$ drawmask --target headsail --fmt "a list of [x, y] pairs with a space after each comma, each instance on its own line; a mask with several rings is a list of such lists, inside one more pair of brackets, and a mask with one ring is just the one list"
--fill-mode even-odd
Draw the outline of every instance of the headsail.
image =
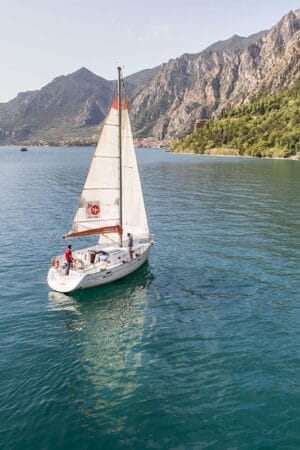
[[120, 164], [118, 138], [119, 134], [118, 125], [118, 111], [116, 107], [116, 100], [112, 106], [103, 126], [99, 141], [95, 151], [87, 178], [82, 191], [80, 203], [74, 218], [72, 228], [66, 237], [72, 237], [84, 232], [84, 235], [95, 234], [94, 230], [119, 225], [119, 206], [120, 192], [119, 169], [119, 162]]
[[[116, 98], [104, 123], [99, 141], [95, 151], [88, 175], [82, 193], [79, 206], [74, 218], [71, 231], [64, 237], [72, 237], [96, 234], [105, 234], [100, 237], [101, 243], [114, 241], [118, 244], [120, 232], [126, 238], [128, 231], [136, 237], [148, 237], [149, 232], [140, 180], [126, 101], [122, 103], [121, 142], [122, 156], [120, 159], [118, 98]], [[120, 194], [122, 188], [122, 230], [120, 222]], [[120, 177], [120, 161], [122, 161], [122, 177]], [[122, 186], [120, 186], [120, 178], [122, 178]], [[106, 238], [107, 233], [112, 233]]]

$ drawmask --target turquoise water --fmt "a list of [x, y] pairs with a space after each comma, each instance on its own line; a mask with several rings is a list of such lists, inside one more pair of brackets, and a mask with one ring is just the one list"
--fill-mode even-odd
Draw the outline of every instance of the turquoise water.
[[[63, 234], [69, 230], [92, 155], [93, 148], [30, 148], [26, 154], [15, 148], [0, 148], [0, 287], [0, 347], [1, 359], [0, 382], [0, 448], [13, 450], [70, 449], [299, 449], [300, 445], [300, 302], [299, 223], [300, 166], [298, 161], [285, 161], [175, 155], [159, 150], [137, 150], [150, 226], [156, 241], [148, 264], [133, 275], [112, 285], [63, 296], [49, 291], [46, 278], [50, 257], [64, 250]], [[81, 245], [73, 240], [74, 249]]]

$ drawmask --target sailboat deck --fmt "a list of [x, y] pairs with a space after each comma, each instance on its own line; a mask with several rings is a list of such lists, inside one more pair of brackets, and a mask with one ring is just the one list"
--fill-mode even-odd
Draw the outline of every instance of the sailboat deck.
[[[73, 272], [85, 273], [111, 269], [121, 264], [125, 264], [132, 259], [136, 259], [145, 249], [149, 244], [149, 240], [148, 243], [137, 245], [133, 247], [133, 258], [131, 258], [127, 247], [114, 247], [104, 248], [97, 245], [89, 248], [83, 249], [73, 252], [73, 256], [74, 262], [71, 267], [70, 274]], [[58, 262], [57, 272], [62, 276], [65, 276], [66, 264], [63, 254], [53, 259]]]
[[[52, 265], [48, 277], [48, 283], [56, 290], [63, 292], [68, 292], [77, 288], [78, 289], [106, 283], [121, 278], [135, 270], [145, 262], [148, 256], [152, 243], [148, 241], [148, 243], [143, 244], [133, 247], [133, 254], [131, 259], [128, 247], [113, 247], [102, 249], [97, 246], [80, 250], [73, 253], [74, 262], [68, 275], [66, 273], [66, 264], [63, 256], [59, 256], [52, 261], [57, 261], [57, 266]], [[95, 276], [98, 282], [95, 285]]]

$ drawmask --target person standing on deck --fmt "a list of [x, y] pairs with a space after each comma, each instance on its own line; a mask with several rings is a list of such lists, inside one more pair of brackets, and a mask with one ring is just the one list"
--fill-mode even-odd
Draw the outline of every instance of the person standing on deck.
[[66, 271], [65, 275], [69, 275], [69, 273], [73, 260], [71, 247], [72, 247], [70, 243], [65, 251], [65, 255], [66, 265], [67, 263]]
[[127, 233], [128, 241], [128, 247], [131, 260], [133, 257], [133, 236], [129, 233]]

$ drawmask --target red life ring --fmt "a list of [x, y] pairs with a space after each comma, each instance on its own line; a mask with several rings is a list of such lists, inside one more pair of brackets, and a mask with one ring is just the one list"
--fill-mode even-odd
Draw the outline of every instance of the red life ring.
[[58, 269], [59, 265], [59, 260], [57, 259], [53, 259], [52, 261], [52, 265], [54, 269]]

